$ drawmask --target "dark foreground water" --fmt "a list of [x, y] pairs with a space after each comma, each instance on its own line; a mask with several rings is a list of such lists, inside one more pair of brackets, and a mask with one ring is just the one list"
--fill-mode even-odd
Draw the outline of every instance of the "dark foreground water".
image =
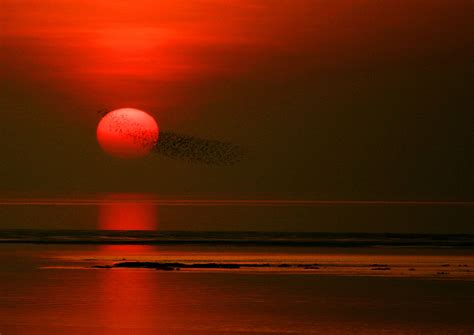
[[[220, 334], [469, 334], [474, 330], [472, 314], [474, 307], [474, 279], [470, 271], [474, 270], [474, 257], [472, 250], [459, 248], [436, 249], [379, 247], [375, 248], [323, 248], [311, 246], [265, 246], [173, 244], [163, 245], [57, 244], [5, 243], [0, 245], [0, 333], [5, 334]], [[308, 269], [293, 267], [225, 270], [213, 269], [183, 269], [179, 271], [159, 271], [151, 269], [131, 269], [127, 268], [93, 269], [94, 264], [113, 264], [123, 261], [176, 261], [195, 264], [204, 262], [289, 264], [318, 263], [319, 267]], [[384, 264], [389, 270], [376, 270]]]

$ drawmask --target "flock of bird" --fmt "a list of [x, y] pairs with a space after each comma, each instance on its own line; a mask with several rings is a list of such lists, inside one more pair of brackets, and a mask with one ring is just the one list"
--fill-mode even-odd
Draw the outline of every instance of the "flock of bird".
[[159, 139], [155, 147], [153, 152], [161, 154], [170, 158], [182, 160], [194, 163], [202, 163], [210, 165], [232, 165], [242, 160], [245, 155], [245, 150], [238, 146], [230, 143], [223, 142], [216, 140], [211, 140], [185, 135], [178, 134], [171, 132], [160, 132]]

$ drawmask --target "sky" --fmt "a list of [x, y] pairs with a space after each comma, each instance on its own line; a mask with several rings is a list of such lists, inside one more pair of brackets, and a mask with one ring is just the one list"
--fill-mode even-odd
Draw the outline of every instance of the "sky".
[[[61, 0], [2, 0], [0, 7], [0, 31], [1, 107], [0, 140], [3, 146], [0, 164], [0, 192], [27, 194], [39, 193], [148, 192], [180, 196], [209, 195], [216, 197], [285, 198], [339, 200], [411, 200], [474, 201], [474, 146], [471, 52], [471, 1], [405, 0], [392, 1], [354, 0], [147, 0], [125, 1]], [[156, 118], [162, 130], [234, 143], [249, 151], [245, 160], [231, 167], [199, 165], [155, 155], [135, 160], [121, 160], [104, 154], [97, 143], [95, 133], [100, 110], [133, 107], [145, 110]]]

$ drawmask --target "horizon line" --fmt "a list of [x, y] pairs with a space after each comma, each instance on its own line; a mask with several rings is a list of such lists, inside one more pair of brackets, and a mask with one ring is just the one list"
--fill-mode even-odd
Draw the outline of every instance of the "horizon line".
[[26, 206], [81, 206], [112, 205], [126, 203], [136, 203], [151, 204], [165, 206], [318, 206], [345, 205], [349, 206], [360, 205], [415, 206], [474, 206], [474, 201], [453, 201], [431, 200], [317, 200], [295, 199], [291, 200], [287, 199], [167, 199], [123, 197], [125, 198], [116, 198], [8, 198], [0, 199], [0, 205], [7, 206], [21, 205]]

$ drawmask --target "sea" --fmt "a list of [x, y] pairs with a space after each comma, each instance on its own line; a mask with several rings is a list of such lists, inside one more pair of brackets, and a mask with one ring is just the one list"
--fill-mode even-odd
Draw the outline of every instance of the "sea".
[[[343, 231], [336, 228], [359, 227], [354, 223], [341, 223], [332, 231], [307, 231], [310, 226], [328, 229], [328, 211], [358, 213], [378, 213], [372, 227], [382, 226], [384, 221], [379, 212], [388, 204], [288, 205], [261, 203], [202, 206], [194, 203], [168, 207], [162, 203], [120, 197], [114, 201], [17, 200], [2, 201], [0, 213], [0, 333], [44, 335], [67, 334], [171, 334], [175, 335], [194, 334], [332, 334], [471, 334], [474, 329], [474, 234], [437, 232], [423, 233], [414, 225], [413, 232]], [[434, 205], [410, 205], [409, 211], [432, 211]], [[388, 208], [385, 213], [388, 223], [394, 208]], [[465, 204], [455, 210], [467, 210]], [[281, 218], [272, 225], [272, 218]]]

